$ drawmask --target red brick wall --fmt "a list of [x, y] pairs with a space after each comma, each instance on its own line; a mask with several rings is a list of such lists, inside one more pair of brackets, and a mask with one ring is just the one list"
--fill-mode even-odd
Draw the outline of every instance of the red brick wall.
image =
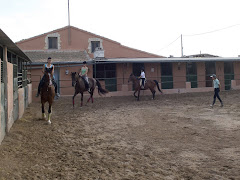
[[[127, 57], [131, 58], [144, 57], [160, 57], [162, 56], [155, 55], [123, 46], [119, 43], [103, 37], [98, 36], [94, 34], [72, 27], [71, 30], [71, 44], [68, 43], [68, 28], [64, 28], [60, 29], [38, 36], [17, 43], [18, 46], [23, 50], [44, 50], [45, 44], [45, 38], [48, 34], [59, 33], [60, 35], [61, 46], [61, 50], [86, 50], [88, 53], [89, 38], [99, 38], [103, 40], [103, 48], [105, 52], [105, 57], [108, 58], [114, 58]], [[93, 54], [90, 54], [90, 57], [93, 57]]]
[[185, 88], [186, 86], [186, 63], [172, 63], [173, 67], [172, 65], [173, 69], [173, 87], [174, 89]]

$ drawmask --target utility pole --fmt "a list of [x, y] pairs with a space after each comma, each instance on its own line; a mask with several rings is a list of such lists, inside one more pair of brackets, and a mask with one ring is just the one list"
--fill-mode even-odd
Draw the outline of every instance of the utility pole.
[[68, 1], [68, 26], [70, 26], [70, 15], [69, 4], [69, 0]]
[[71, 35], [70, 22], [70, 11], [69, 4], [69, 0], [68, 1], [68, 45], [71, 45]]
[[183, 48], [182, 37], [182, 33], [181, 35], [181, 57], [183, 57]]

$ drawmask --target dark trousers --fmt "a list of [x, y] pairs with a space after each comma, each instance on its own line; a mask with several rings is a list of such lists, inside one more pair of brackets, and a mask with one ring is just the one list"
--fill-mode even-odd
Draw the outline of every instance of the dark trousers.
[[[38, 94], [40, 94], [41, 89], [44, 84], [44, 77], [43, 77], [40, 82], [38, 86]], [[55, 93], [57, 93], [57, 84], [54, 80], [53, 78], [52, 82], [55, 87]]]
[[142, 87], [144, 87], [145, 78], [141, 78], [142, 83]]
[[217, 97], [222, 105], [222, 101], [219, 95], [220, 89], [218, 88], [214, 88], [214, 93], [213, 106], [215, 104], [216, 98]]

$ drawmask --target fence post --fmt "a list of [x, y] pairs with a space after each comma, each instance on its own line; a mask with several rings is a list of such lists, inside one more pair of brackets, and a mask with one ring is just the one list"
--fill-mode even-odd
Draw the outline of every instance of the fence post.
[[231, 80], [231, 89], [234, 89], [232, 90], [236, 89], [236, 80]]

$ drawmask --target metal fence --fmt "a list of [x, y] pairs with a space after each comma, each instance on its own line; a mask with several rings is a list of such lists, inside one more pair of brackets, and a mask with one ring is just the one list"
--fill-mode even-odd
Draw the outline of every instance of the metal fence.
[[[211, 75], [205, 75], [199, 76], [193, 75], [190, 75], [186, 76], [174, 76], [173, 80], [173, 76], [169, 76], [147, 77], [147, 80], [157, 80], [159, 83], [161, 88], [164, 89], [172, 89], [174, 88], [174, 84], [182, 84], [179, 86], [184, 86], [181, 88], [185, 88], [185, 84], [186, 82], [190, 82], [191, 84], [191, 88], [206, 87], [207, 82], [211, 82], [212, 84], [212, 79], [206, 80], [206, 77], [208, 77]], [[127, 84], [131, 85], [133, 83], [131, 82], [128, 83], [128, 77], [121, 77], [123, 78], [117, 77], [119, 78], [99, 78], [100, 82], [105, 82], [101, 84], [105, 84], [105, 88], [111, 92], [119, 90], [118, 89], [118, 87], [120, 87], [120, 89], [123, 84]], [[224, 84], [225, 88], [225, 90], [230, 90], [231, 88], [231, 80], [240, 80], [240, 78], [236, 79], [233, 78], [236, 77], [240, 77], [240, 74], [230, 74], [227, 74], [223, 75], [219, 75], [218, 78], [219, 79], [221, 84], [225, 83]], [[59, 80], [60, 87], [59, 88], [61, 93], [61, 89], [68, 88], [73, 88], [71, 85], [72, 80], [70, 79], [68, 80]], [[35, 83], [39, 83], [42, 76], [38, 75], [32, 75], [32, 78], [35, 77], [34, 79], [39, 79], [31, 82]], [[182, 80], [174, 81], [175, 78], [179, 79], [179, 78], [184, 79], [186, 80]], [[203, 79], [204, 80], [199, 80], [199, 79]], [[221, 81], [223, 81], [224, 78], [224, 82]], [[202, 84], [201, 85], [201, 86], [198, 85]], [[65, 85], [68, 84], [70, 85]]]

